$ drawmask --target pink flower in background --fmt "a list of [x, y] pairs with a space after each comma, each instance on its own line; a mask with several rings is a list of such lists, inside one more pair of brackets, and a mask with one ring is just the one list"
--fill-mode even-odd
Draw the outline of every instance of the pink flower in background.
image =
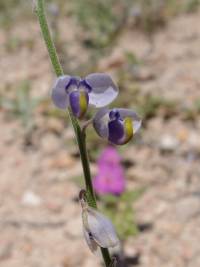
[[98, 166], [98, 173], [96, 177], [94, 178], [93, 183], [95, 190], [98, 194], [107, 194], [120, 195], [125, 189], [125, 179], [124, 172], [123, 168], [121, 164], [121, 158], [117, 151], [114, 147], [109, 146], [101, 154], [97, 164]]

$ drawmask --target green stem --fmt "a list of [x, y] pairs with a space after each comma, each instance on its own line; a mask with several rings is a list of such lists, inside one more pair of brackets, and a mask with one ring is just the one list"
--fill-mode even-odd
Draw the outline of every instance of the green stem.
[[51, 36], [44, 9], [44, 1], [42, 0], [37, 0], [36, 7], [36, 14], [37, 14], [40, 25], [41, 32], [47, 48], [52, 65], [57, 76], [59, 76], [63, 75], [63, 70], [59, 61], [53, 41], [51, 37]]
[[[83, 169], [86, 188], [87, 196], [87, 201], [90, 206], [94, 208], [97, 208], [96, 200], [92, 184], [91, 176], [88, 157], [86, 145], [86, 139], [85, 132], [81, 129], [79, 124], [77, 120], [73, 115], [69, 109], [69, 114], [74, 130], [79, 149]], [[45, 42], [53, 68], [57, 76], [61, 76], [64, 73], [56, 52], [56, 49], [53, 42], [49, 29], [45, 13], [44, 4], [44, 0], [37, 0], [36, 5], [36, 12], [39, 22], [43, 38]], [[104, 248], [101, 248], [102, 255], [106, 266], [107, 267], [110, 265], [111, 260], [108, 249]]]
[[79, 148], [80, 152], [81, 160], [84, 174], [86, 187], [87, 197], [87, 201], [90, 206], [94, 208], [97, 208], [96, 200], [95, 195], [93, 189], [91, 175], [90, 171], [88, 155], [86, 145], [86, 136], [84, 131], [83, 131], [79, 128], [76, 135]]

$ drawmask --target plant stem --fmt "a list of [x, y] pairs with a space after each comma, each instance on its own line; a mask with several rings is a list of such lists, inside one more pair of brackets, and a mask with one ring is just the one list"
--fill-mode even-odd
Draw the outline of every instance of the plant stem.
[[37, 0], [36, 7], [36, 14], [37, 14], [40, 25], [41, 32], [47, 48], [52, 65], [57, 76], [59, 76], [63, 75], [63, 70], [61, 66], [60, 62], [58, 58], [54, 44], [52, 39], [51, 36], [44, 9], [44, 1], [42, 0]]
[[[83, 169], [86, 188], [87, 196], [87, 201], [90, 206], [94, 208], [97, 208], [96, 200], [92, 184], [88, 157], [87, 153], [86, 142], [86, 137], [85, 132], [81, 129], [79, 124], [76, 118], [75, 118], [70, 110], [68, 110], [69, 114], [74, 130], [79, 149]], [[36, 12], [39, 22], [43, 38], [45, 42], [53, 68], [57, 76], [60, 76], [64, 74], [63, 70], [57, 55], [55, 46], [54, 45], [49, 29], [45, 13], [44, 4], [44, 0], [37, 0], [36, 5]], [[104, 248], [101, 248], [102, 255], [106, 266], [107, 267], [110, 265], [111, 260], [108, 249]]]
[[81, 160], [84, 174], [85, 180], [87, 197], [87, 201], [90, 206], [94, 208], [97, 208], [95, 195], [94, 192], [91, 179], [91, 175], [90, 171], [89, 162], [86, 145], [86, 137], [85, 132], [84, 132], [79, 128], [77, 132], [77, 140], [80, 152]]

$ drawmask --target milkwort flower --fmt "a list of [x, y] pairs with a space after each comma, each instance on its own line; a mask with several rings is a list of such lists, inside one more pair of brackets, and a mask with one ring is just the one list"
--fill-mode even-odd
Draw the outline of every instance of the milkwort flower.
[[112, 143], [117, 145], [121, 145], [126, 144], [139, 129], [141, 126], [141, 120], [137, 114], [133, 111], [129, 109], [115, 108], [114, 109], [102, 108], [96, 114], [93, 120], [93, 125], [98, 135], [106, 139]]
[[89, 247], [92, 252], [96, 252], [98, 248], [99, 247], [106, 248], [110, 248], [114, 247], [119, 246], [119, 240], [117, 236], [114, 228], [110, 220], [102, 214], [96, 210], [88, 206], [87, 202], [85, 200], [85, 190], [81, 190], [79, 194], [79, 198], [82, 209], [82, 213], [83, 231], [85, 239]]
[[86, 76], [83, 80], [79, 77], [72, 76], [66, 75], [60, 76], [56, 81], [53, 87], [52, 94], [52, 99], [54, 103], [58, 108], [63, 109], [70, 107], [74, 115], [79, 118], [83, 117], [87, 110], [89, 105], [95, 106], [97, 108], [101, 108], [106, 106], [112, 102], [116, 98], [118, 94], [118, 87], [114, 83], [109, 75], [102, 73], [93, 73]]
[[102, 153], [98, 161], [98, 173], [96, 177], [95, 177], [93, 181], [93, 185], [95, 190], [98, 194], [108, 194], [119, 195], [123, 193], [125, 189], [125, 179], [124, 172], [123, 168], [121, 164], [121, 158], [116, 149], [112, 146], [108, 146]]

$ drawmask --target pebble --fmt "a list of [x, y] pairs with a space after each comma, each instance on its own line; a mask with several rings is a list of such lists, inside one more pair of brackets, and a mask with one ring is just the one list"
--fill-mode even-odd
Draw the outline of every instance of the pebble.
[[174, 136], [168, 135], [163, 135], [165, 136], [161, 136], [163, 137], [161, 138], [159, 146], [162, 151], [165, 151], [172, 152], [178, 147], [179, 143], [179, 141]]
[[33, 192], [31, 191], [26, 191], [22, 197], [22, 203], [27, 206], [36, 206], [34, 207], [41, 205], [42, 201], [42, 199], [37, 195]]

